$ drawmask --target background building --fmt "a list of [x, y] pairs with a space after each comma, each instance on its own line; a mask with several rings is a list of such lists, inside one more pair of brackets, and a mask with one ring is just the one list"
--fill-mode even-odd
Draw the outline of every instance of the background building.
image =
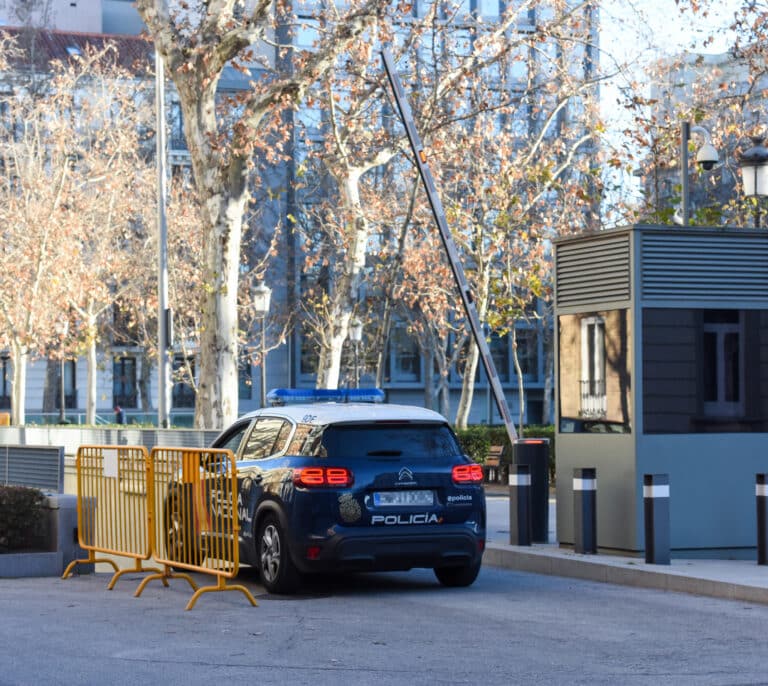
[[[93, 34], [138, 35], [143, 27], [132, 3], [122, 0], [80, 0], [76, 3], [54, 1], [35, 12], [25, 12], [24, 4], [8, 0], [0, 12], [0, 21], [8, 25], [45, 25], [56, 40], [41, 41], [40, 46], [47, 51], [66, 50], [69, 37], [75, 44]], [[99, 416], [111, 422], [115, 405], [121, 406], [128, 421], [153, 419], [150, 408], [155, 407], [156, 383], [153, 377], [142, 399], [142, 351], [114, 343], [102, 348], [98, 384]], [[403, 323], [394, 320], [385, 349], [381, 382], [390, 402], [429, 403], [430, 363]], [[518, 354], [525, 382], [527, 423], [547, 423], [545, 395], [552, 384], [549, 377], [551, 324], [543, 305], [536, 308], [542, 317], [517, 325]], [[310, 199], [295, 189], [299, 174], [295, 160], [303, 158], [307, 131], [322, 137], [323, 126], [312, 127], [312, 114], [300, 112], [292, 123], [291, 160], [273, 167], [261, 223], [286, 227]], [[313, 352], [298, 326], [285, 337], [271, 316], [266, 321], [267, 358], [266, 387], [314, 387]], [[279, 255], [267, 273], [267, 283], [273, 290], [273, 309], [291, 310], [301, 298], [304, 281], [302, 251], [289, 230], [281, 239]], [[513, 416], [517, 415], [517, 383], [512, 359], [511, 336], [492, 336], [490, 346]], [[349, 342], [340, 383], [352, 384], [357, 371], [362, 386], [376, 383], [368, 360], [372, 354], [365, 331], [358, 350]], [[180, 110], [171, 89], [167, 96], [170, 168], [182, 168], [188, 164]], [[63, 364], [64, 395], [69, 419], [81, 414], [86, 369], [81, 359]], [[259, 406], [262, 366], [245, 362], [241, 371], [239, 408], [242, 413]], [[50, 383], [48, 365], [42, 359], [29, 367], [27, 409], [31, 421], [42, 406], [46, 385]], [[482, 371], [478, 373], [470, 423], [497, 423], [501, 422]], [[172, 420], [176, 423], [191, 421], [195, 393], [189, 384], [177, 380], [172, 393]], [[598, 14], [590, 5], [587, 17], [593, 40], [578, 59], [583, 78], [588, 78], [594, 66], [590, 51], [597, 47]], [[497, 21], [505, 5], [498, 0], [470, 0], [465, 10], [490, 22]], [[518, 68], [520, 79], [548, 77], [533, 50]], [[524, 22], [509, 31], [533, 34], [539, 21], [546, 20], [547, 10], [529, 9]], [[560, 111], [553, 135], [573, 121], [585, 105], [576, 99]], [[0, 358], [0, 406], [11, 401], [8, 386], [10, 359], [5, 355]], [[520, 127], [532, 136], [541, 130], [540, 112], [522, 109]], [[454, 367], [449, 374], [450, 412], [454, 412], [461, 390], [461, 373]], [[307, 10], [303, 18], [309, 28], [296, 34], [297, 43], [312, 42], [313, 13]], [[189, 364], [194, 374], [194, 358], [178, 348], [173, 361], [175, 369]], [[221, 89], [243, 88], [243, 80], [233, 71], [222, 80]], [[253, 349], [260, 348], [259, 329], [253, 328]], [[426, 4], [414, 3], [414, 15], [428, 11]], [[594, 155], [595, 147], [585, 147], [582, 155]], [[359, 353], [359, 369], [354, 366], [355, 352]], [[513, 80], [505, 85], [514, 90]]]

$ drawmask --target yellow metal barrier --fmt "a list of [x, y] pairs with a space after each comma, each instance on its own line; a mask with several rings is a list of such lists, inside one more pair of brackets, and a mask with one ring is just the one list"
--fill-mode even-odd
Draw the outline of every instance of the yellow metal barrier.
[[[147, 504], [154, 502], [152, 468], [146, 448], [126, 446], [80, 446], [76, 457], [78, 528], [79, 545], [88, 552], [88, 558], [71, 562], [64, 571], [62, 578], [67, 578], [78, 563], [94, 564], [100, 562], [110, 564], [115, 571], [108, 586], [110, 591], [123, 574], [161, 570], [142, 566], [142, 562], [152, 556], [153, 509]], [[120, 570], [112, 558], [96, 558], [96, 552], [135, 559], [134, 568]]]
[[[152, 536], [155, 560], [164, 566], [164, 572], [145, 577], [135, 592], [138, 597], [151, 579], [185, 578], [195, 591], [186, 608], [192, 609], [200, 596], [206, 592], [236, 590], [242, 592], [253, 606], [258, 605], [249, 590], [241, 585], [227, 585], [226, 580], [236, 577], [239, 567], [239, 526], [237, 508], [237, 481], [236, 466], [232, 452], [228, 450], [179, 448], [153, 448], [150, 459], [153, 487], [152, 509], [155, 513]], [[187, 570], [217, 576], [217, 584], [199, 588], [188, 574], [176, 570]]]

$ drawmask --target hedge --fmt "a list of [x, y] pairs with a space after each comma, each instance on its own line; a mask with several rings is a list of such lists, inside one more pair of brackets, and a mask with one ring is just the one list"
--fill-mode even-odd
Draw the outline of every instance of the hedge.
[[8, 486], [0, 485], [0, 553], [19, 550], [37, 549], [44, 544], [46, 537], [45, 527], [46, 523], [45, 514], [46, 498], [40, 490], [21, 486]]
[[[485, 460], [492, 445], [504, 445], [503, 457], [504, 461], [511, 461], [512, 452], [506, 428], [502, 426], [475, 425], [463, 430], [456, 431], [460, 443], [465, 453], [475, 461], [482, 464]], [[550, 482], [554, 483], [556, 458], [555, 434], [554, 425], [532, 425], [524, 427], [521, 438], [545, 438], [549, 440], [549, 470]]]

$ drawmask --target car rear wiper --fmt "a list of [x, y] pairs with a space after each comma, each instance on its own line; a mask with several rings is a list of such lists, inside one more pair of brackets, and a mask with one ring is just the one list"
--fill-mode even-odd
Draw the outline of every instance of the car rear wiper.
[[383, 449], [381, 450], [374, 450], [367, 453], [368, 456], [398, 456], [402, 455], [402, 450], [391, 450]]

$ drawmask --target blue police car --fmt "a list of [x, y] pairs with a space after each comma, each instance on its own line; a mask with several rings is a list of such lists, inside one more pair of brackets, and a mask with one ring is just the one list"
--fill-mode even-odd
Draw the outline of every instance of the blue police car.
[[[303, 575], [320, 572], [407, 570], [416, 567], [432, 568], [438, 580], [447, 587], [472, 585], [480, 570], [486, 535], [486, 513], [481, 467], [464, 455], [448, 422], [437, 412], [412, 406], [352, 402], [355, 391], [320, 393], [327, 400], [339, 397], [346, 402], [288, 403], [258, 410], [238, 419], [214, 441], [212, 447], [230, 449], [237, 459], [240, 560], [258, 568], [263, 585], [271, 593], [289, 594], [299, 589]], [[279, 402], [298, 399], [300, 391], [271, 391], [270, 397]]]

